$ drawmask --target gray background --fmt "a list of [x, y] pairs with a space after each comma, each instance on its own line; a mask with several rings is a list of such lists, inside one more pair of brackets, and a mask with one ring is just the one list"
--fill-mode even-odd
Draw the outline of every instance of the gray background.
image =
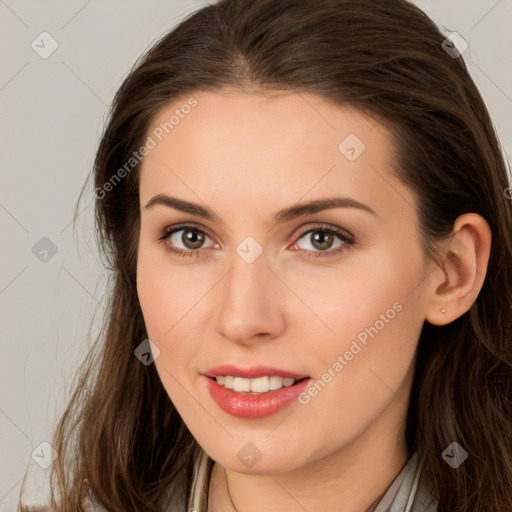
[[[138, 2], [123, 0], [39, 1], [0, 0], [0, 46], [2, 65], [0, 71], [1, 182], [0, 193], [1, 256], [0, 273], [1, 346], [0, 371], [0, 511], [14, 510], [25, 469], [29, 468], [29, 493], [35, 497], [42, 492], [49, 470], [41, 468], [31, 457], [32, 452], [42, 454], [40, 443], [51, 440], [51, 434], [71, 389], [75, 372], [97, 330], [102, 312], [105, 275], [96, 251], [92, 220], [91, 193], [87, 197], [75, 231], [71, 223], [78, 194], [91, 166], [108, 105], [121, 82], [139, 55], [155, 40], [185, 15], [206, 3], [175, 0]], [[512, 74], [510, 66], [512, 51], [512, 0], [421, 0], [416, 3], [439, 24], [462, 35], [470, 43], [464, 57], [489, 109], [505, 152], [512, 155]], [[32, 40], [42, 46], [39, 36], [45, 30], [58, 42], [58, 49], [45, 60], [31, 48]], [[49, 244], [44, 237], [49, 239], [58, 252], [43, 253]]]

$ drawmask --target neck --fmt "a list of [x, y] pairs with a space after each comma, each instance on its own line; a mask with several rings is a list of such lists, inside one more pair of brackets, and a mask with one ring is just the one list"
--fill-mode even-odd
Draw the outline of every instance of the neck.
[[[408, 456], [405, 440], [405, 417], [406, 411], [403, 403], [395, 399], [391, 408], [387, 408], [360, 436], [347, 445], [328, 455], [287, 473], [244, 474], [225, 470], [216, 462], [211, 475], [209, 501], [209, 512], [220, 510], [232, 512], [254, 512], [264, 510], [268, 512], [282, 511], [297, 512], [323, 510], [342, 510], [346, 512], [370, 512], [378, 503], [393, 480], [407, 462]], [[390, 414], [396, 421], [395, 427], [390, 433], [390, 418]]]

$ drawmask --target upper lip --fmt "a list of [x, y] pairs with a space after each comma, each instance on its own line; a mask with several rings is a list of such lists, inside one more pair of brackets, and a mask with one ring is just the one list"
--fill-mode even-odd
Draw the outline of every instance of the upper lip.
[[298, 380], [308, 377], [308, 375], [295, 372], [270, 366], [264, 366], [262, 365], [249, 367], [245, 368], [230, 364], [218, 366], [209, 369], [203, 373], [203, 375], [210, 378], [214, 378], [218, 376], [231, 376], [247, 378], [256, 378], [266, 376], [279, 376], [285, 378], [291, 378]]

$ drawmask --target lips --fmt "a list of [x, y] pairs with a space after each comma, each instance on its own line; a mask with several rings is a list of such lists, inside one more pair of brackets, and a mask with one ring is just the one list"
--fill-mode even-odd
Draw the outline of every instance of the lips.
[[[300, 393], [305, 389], [311, 379], [307, 375], [270, 366], [258, 366], [247, 368], [243, 368], [232, 365], [223, 365], [208, 370], [201, 375], [212, 398], [223, 411], [233, 416], [241, 418], [254, 419], [267, 417], [276, 413], [295, 401]], [[264, 377], [279, 377], [283, 379], [293, 379], [295, 383], [278, 389], [255, 393], [228, 389], [217, 381], [223, 382], [222, 377], [230, 377], [246, 379], [258, 379]]]
[[241, 377], [249, 379], [267, 376], [278, 376], [284, 378], [292, 378], [297, 381], [308, 377], [308, 375], [298, 373], [291, 371], [270, 366], [255, 366], [248, 368], [244, 368], [233, 365], [222, 365], [209, 369], [202, 374], [207, 377], [214, 378], [218, 376], [232, 376]]

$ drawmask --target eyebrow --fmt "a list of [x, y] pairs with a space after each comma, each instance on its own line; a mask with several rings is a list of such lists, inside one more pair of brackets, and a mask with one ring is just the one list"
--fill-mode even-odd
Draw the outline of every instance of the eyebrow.
[[[372, 214], [377, 215], [375, 211], [368, 206], [352, 198], [338, 196], [334, 197], [313, 200], [303, 203], [297, 204], [279, 211], [275, 214], [273, 219], [276, 224], [283, 223], [304, 215], [317, 213], [325, 210], [337, 208], [355, 208]], [[215, 221], [220, 221], [220, 218], [209, 209], [196, 203], [194, 203], [163, 194], [159, 194], [151, 198], [144, 208], [149, 209], [157, 205], [161, 205], [210, 220]]]

